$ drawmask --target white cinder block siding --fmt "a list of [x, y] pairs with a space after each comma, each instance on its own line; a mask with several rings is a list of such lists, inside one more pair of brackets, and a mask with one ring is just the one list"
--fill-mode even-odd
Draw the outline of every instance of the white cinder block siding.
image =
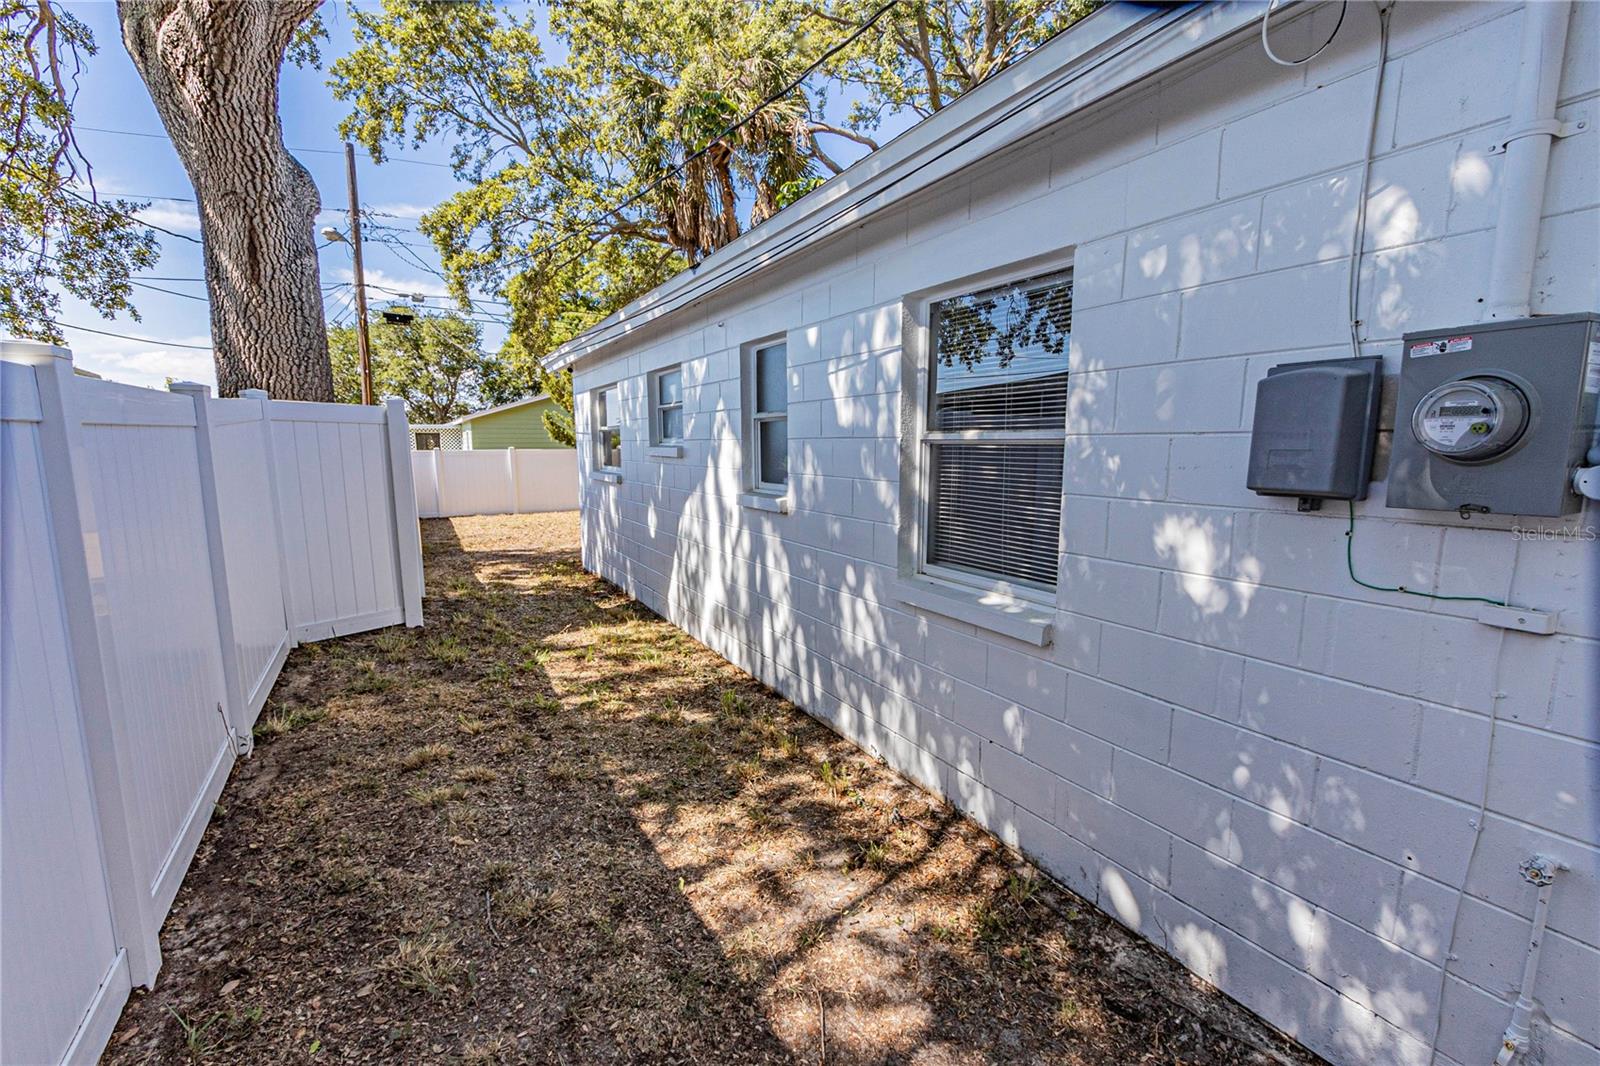
[[[1250, 32], [1134, 86], [791, 257], [579, 359], [578, 396], [617, 381], [625, 407], [622, 480], [583, 479], [584, 563], [1036, 858], [1064, 882], [1335, 1063], [1473, 1064], [1492, 1058], [1518, 986], [1534, 897], [1517, 864], [1537, 851], [1562, 857], [1538, 985], [1537, 1062], [1600, 1064], [1600, 719], [1596, 512], [1540, 522], [1550, 539], [1519, 539], [1512, 519], [1387, 510], [1381, 482], [1360, 509], [1354, 564], [1367, 578], [1561, 611], [1558, 633], [1537, 637], [1480, 625], [1471, 606], [1362, 590], [1346, 574], [1343, 505], [1312, 515], [1243, 488], [1255, 384], [1272, 364], [1347, 355], [1347, 266], [1377, 46], [1373, 11], [1354, 4], [1332, 48], [1304, 69], [1273, 67]], [[1076, 288], [1060, 585], [1051, 646], [1039, 648], [909, 604], [896, 593], [903, 296], [1032, 259], [1071, 254]], [[1383, 93], [1361, 271], [1365, 350], [1398, 372], [1401, 332], [1482, 318], [1501, 163], [1522, 13], [1516, 5], [1399, 3]], [[1600, 4], [1576, 5], [1560, 94], [1560, 116], [1589, 126], [1554, 146], [1533, 301], [1538, 314], [1600, 308]], [[790, 514], [742, 508], [740, 345], [786, 336], [789, 362]], [[647, 458], [646, 374], [682, 362], [687, 440], [681, 458]], [[1307, 52], [1331, 30], [1336, 4], [1282, 24], [1282, 51]]]

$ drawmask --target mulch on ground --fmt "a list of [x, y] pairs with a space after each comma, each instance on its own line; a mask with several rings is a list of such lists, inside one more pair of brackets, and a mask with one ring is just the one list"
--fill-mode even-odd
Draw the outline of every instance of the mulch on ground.
[[257, 728], [256, 754], [236, 768], [161, 936], [165, 962], [154, 991], [133, 995], [107, 1053], [108, 1062], [997, 1063], [1314, 1063], [1318, 1060], [1036, 871], [969, 822], [578, 565], [576, 516], [561, 514], [425, 522], [427, 624], [304, 646], [293, 653]]

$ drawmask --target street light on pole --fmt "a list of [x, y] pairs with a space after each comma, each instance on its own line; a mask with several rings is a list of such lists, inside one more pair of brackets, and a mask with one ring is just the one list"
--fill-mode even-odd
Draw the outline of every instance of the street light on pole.
[[360, 214], [353, 143], [345, 141], [345, 150], [349, 197], [350, 237], [331, 227], [322, 228], [321, 233], [326, 240], [350, 244], [352, 249], [357, 325], [358, 348], [361, 374], [361, 402], [367, 406], [374, 403], [362, 249]]

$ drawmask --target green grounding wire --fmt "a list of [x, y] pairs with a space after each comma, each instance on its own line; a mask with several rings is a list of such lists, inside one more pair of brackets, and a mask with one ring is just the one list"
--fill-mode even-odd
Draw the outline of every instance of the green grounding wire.
[[1357, 576], [1353, 561], [1353, 548], [1355, 521], [1354, 500], [1349, 500], [1349, 521], [1346, 533], [1346, 549], [1347, 567], [1350, 577], [1357, 585], [1370, 590], [1384, 592], [1391, 592], [1444, 601], [1475, 602], [1504, 607], [1508, 606], [1506, 601], [1487, 597], [1475, 596], [1449, 595], [1417, 591], [1400, 586], [1386, 586], [1370, 583]]

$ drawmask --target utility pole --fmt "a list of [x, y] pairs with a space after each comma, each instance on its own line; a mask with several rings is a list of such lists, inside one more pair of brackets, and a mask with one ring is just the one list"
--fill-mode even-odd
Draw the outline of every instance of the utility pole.
[[350, 236], [353, 254], [354, 286], [357, 320], [357, 330], [361, 377], [361, 402], [365, 405], [374, 404], [371, 366], [369, 333], [362, 253], [360, 212], [353, 143], [346, 141], [345, 148], [349, 196]]

